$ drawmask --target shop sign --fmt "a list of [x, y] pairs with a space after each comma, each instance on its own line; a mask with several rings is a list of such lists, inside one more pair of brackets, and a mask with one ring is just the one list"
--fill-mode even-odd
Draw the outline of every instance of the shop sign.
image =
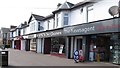
[[29, 39], [36, 38], [36, 34], [31, 34], [33, 35], [28, 35], [28, 37]]
[[115, 32], [119, 32], [120, 25], [119, 22], [119, 18], [115, 19], [113, 19], [109, 20], [101, 21], [93, 23], [88, 23], [80, 25], [73, 26], [67, 27], [63, 29], [64, 35], [68, 35], [66, 36], [71, 35], [80, 35], [93, 34], [102, 33]]
[[15, 37], [14, 40], [19, 40], [19, 38], [17, 37]]
[[41, 33], [37, 34], [38, 39], [39, 38], [50, 37], [61, 36], [63, 34], [62, 30], [54, 30], [56, 31], [52, 31]]
[[27, 36], [23, 36], [24, 39], [27, 39], [29, 37]]

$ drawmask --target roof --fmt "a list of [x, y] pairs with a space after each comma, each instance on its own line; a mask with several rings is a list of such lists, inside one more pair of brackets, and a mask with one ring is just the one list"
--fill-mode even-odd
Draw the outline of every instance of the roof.
[[35, 14], [31, 14], [35, 17], [36, 20], [40, 21], [44, 19], [44, 18], [45, 17], [41, 16]]
[[60, 9], [68, 9], [72, 7], [73, 6], [75, 5], [71, 3], [66, 1], [67, 2], [63, 3], [60, 7], [57, 8]]
[[51, 14], [47, 16], [44, 18], [44, 20], [49, 19], [54, 17], [54, 14]]
[[73, 4], [69, 2], [66, 2], [59, 6], [58, 9], [57, 9], [54, 11], [52, 12], [54, 13], [65, 10], [69, 10], [74, 9], [78, 7], [82, 6], [89, 3], [94, 3], [102, 0], [85, 0], [76, 4]]
[[83, 1], [78, 3], [74, 5], [71, 9], [76, 8], [83, 5], [90, 3], [94, 3], [102, 0], [85, 0]]
[[2, 27], [1, 29], [1, 33], [7, 33], [11, 30], [8, 28], [7, 28]]
[[75, 5], [71, 3], [66, 1], [66, 2], [59, 6], [57, 10], [53, 11], [53, 13], [60, 12], [58, 11], [64, 10], [68, 10]]
[[28, 24], [29, 24], [33, 16], [36, 20], [41, 21], [46, 17], [44, 17], [39, 15], [33, 14], [32, 13], [29, 19]]

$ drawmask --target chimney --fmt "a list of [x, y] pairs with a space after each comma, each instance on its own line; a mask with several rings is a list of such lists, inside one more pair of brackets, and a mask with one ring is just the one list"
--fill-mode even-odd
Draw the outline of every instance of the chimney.
[[63, 4], [59, 3], [57, 4], [57, 8], [58, 8]]
[[11, 24], [10, 29], [15, 28], [18, 26], [14, 26], [12, 25]]
[[24, 25], [27, 25], [27, 22], [25, 20]]

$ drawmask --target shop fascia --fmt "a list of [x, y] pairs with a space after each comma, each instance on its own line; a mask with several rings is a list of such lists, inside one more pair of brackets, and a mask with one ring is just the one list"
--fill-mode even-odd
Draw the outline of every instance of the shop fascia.
[[31, 34], [30, 36], [29, 34], [27, 38], [29, 39], [36, 38], [36, 34]]
[[64, 35], [67, 35], [65, 36], [70, 35], [81, 35], [94, 34], [102, 33], [106, 33], [110, 32], [108, 33], [112, 32], [110, 33], [115, 32], [119, 32], [120, 30], [120, 26], [119, 22], [120, 18], [115, 18], [117, 19], [113, 19], [101, 21], [92, 23], [88, 23], [80, 25], [73, 26], [67, 27], [63, 29]]
[[53, 30], [55, 31], [50, 31], [42, 33], [38, 33], [36, 36], [39, 38], [52, 37], [58, 36], [62, 36], [63, 32], [63, 30]]

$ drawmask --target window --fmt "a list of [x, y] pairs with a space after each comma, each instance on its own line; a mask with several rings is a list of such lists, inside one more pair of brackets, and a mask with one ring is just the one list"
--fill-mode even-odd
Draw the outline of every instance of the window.
[[7, 33], [4, 33], [3, 36], [4, 39], [7, 39]]
[[48, 21], [48, 28], [49, 30], [50, 22], [50, 21]]
[[32, 39], [32, 42], [36, 42], [36, 39]]
[[35, 29], [35, 22], [34, 22], [32, 23], [31, 23], [30, 27], [30, 31], [34, 31]]
[[94, 14], [93, 9], [93, 5], [89, 5], [87, 8], [87, 22], [92, 22], [94, 20], [94, 16], [93, 18]]
[[41, 22], [38, 22], [38, 31], [43, 30], [44, 30], [44, 29]]
[[66, 12], [64, 15], [64, 25], [68, 25], [68, 14]]
[[23, 28], [23, 36], [25, 33], [25, 28]]
[[15, 36], [17, 36], [17, 29], [15, 32]]
[[56, 28], [58, 26], [59, 18], [57, 13], [56, 18], [57, 16]]
[[38, 31], [40, 31], [40, 22], [38, 22]]
[[18, 36], [22, 35], [21, 34], [21, 32], [19, 28], [18, 30]]
[[53, 28], [55, 28], [55, 17], [53, 20]]

